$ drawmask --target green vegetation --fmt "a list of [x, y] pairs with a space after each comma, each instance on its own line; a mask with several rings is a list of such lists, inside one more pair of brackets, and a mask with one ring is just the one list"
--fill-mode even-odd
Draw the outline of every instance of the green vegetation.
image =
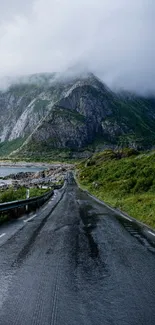
[[[24, 148], [22, 152], [18, 153], [16, 153], [16, 161], [18, 156], [18, 161], [33, 162], [44, 162], [48, 163], [57, 162], [65, 162], [70, 160], [71, 158], [71, 154], [72, 154], [70, 149], [59, 149], [51, 148], [51, 144], [53, 140], [54, 139], [49, 139], [49, 141], [45, 142], [38, 142], [32, 141], [25, 147]], [[12, 154], [11, 158], [14, 157]]]
[[152, 227], [155, 227], [155, 152], [145, 153], [141, 154], [132, 149], [124, 149], [124, 150], [115, 152], [111, 150], [108, 150], [94, 155], [90, 158], [84, 161], [78, 165], [78, 179], [83, 188], [87, 189], [98, 198], [103, 200], [112, 206], [119, 208], [127, 213]]
[[50, 189], [44, 189], [34, 188], [30, 188], [30, 198], [40, 196], [45, 194], [50, 191], [48, 190]]
[[148, 100], [140, 98], [136, 98], [132, 97], [132, 98], [125, 99], [121, 98], [121, 100], [114, 100], [113, 105], [114, 103], [115, 108], [113, 118], [119, 122], [129, 123], [131, 129], [135, 131], [136, 137], [136, 138], [140, 137], [145, 138], [151, 136], [155, 139], [154, 126], [155, 124], [153, 119], [150, 119], [149, 115], [149, 111], [153, 110], [152, 109], [152, 103]]
[[[16, 190], [11, 187], [9, 189], [5, 191], [1, 191], [0, 194], [0, 203], [10, 202], [12, 201], [26, 199], [26, 188], [24, 187], [20, 187], [20, 188]], [[43, 195], [44, 194], [50, 190], [47, 189], [46, 191], [45, 189], [31, 188], [30, 191], [30, 198]]]
[[3, 224], [3, 223], [8, 221], [9, 219], [9, 218], [8, 214], [4, 213], [1, 213], [0, 218], [0, 225]]
[[[150, 99], [146, 99], [129, 94], [129, 98], [126, 92], [125, 96], [120, 96], [120, 98], [113, 96], [113, 98], [109, 99], [110, 106], [113, 113], [106, 118], [106, 122], [108, 122], [110, 128], [114, 128], [115, 124], [119, 126], [124, 132], [118, 135], [114, 131], [114, 136], [106, 135], [109, 143], [117, 144], [120, 147], [124, 148], [129, 146], [132, 144], [136, 145], [137, 148], [149, 148], [155, 144], [155, 122], [154, 118], [150, 118], [154, 111], [154, 101]], [[105, 120], [102, 121], [105, 122]]]
[[43, 111], [50, 102], [47, 100], [37, 99], [39, 100], [35, 101], [35, 103], [33, 111], [35, 112], [42, 111], [43, 113]]
[[55, 106], [55, 109], [53, 111], [53, 116], [54, 118], [60, 116], [60, 117], [68, 119], [70, 122], [74, 122], [75, 124], [78, 123], [85, 123], [86, 118], [85, 117], [85, 116], [79, 113], [75, 110], [68, 109], [60, 106]]
[[[14, 201], [19, 200], [26, 199], [26, 188], [24, 187], [20, 187], [20, 188], [16, 190], [11, 187], [7, 190], [3, 191], [0, 192], [0, 203], [2, 203]], [[21, 215], [15, 212], [12, 213], [11, 210], [9, 211], [5, 211], [0, 213], [0, 224], [2, 224], [5, 222], [18, 217]], [[50, 190], [48, 189], [44, 190], [46, 189], [31, 188], [30, 191], [30, 198], [43, 195], [44, 194]]]
[[6, 157], [13, 151], [17, 149], [24, 143], [25, 139], [26, 138], [18, 138], [16, 139], [11, 141], [7, 141], [0, 143], [0, 157]]

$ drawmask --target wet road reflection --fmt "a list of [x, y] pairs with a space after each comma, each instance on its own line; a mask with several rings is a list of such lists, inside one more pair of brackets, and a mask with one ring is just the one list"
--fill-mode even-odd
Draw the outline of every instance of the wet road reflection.
[[144, 230], [132, 222], [117, 215], [107, 207], [98, 203], [77, 187], [72, 175], [69, 175], [67, 186], [63, 191], [60, 201], [53, 207], [53, 201], [47, 205], [49, 209], [42, 210], [42, 214], [28, 223], [0, 247], [0, 324], [5, 325], [92, 325], [155, 325], [155, 249], [154, 244], [146, 235]]

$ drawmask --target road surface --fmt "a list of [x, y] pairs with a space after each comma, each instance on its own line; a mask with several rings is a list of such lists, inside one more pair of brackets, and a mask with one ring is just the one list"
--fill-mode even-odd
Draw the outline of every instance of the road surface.
[[115, 212], [102, 205], [78, 188], [70, 175], [66, 188], [60, 191], [35, 215], [26, 220], [21, 220], [13, 225], [7, 225], [0, 228], [0, 325], [155, 325], [155, 243], [140, 230], [134, 223], [117, 216]]

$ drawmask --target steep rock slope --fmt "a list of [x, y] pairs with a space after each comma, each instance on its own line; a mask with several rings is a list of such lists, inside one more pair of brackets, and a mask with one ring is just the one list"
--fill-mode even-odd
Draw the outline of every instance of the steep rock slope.
[[6, 155], [12, 153], [12, 155], [36, 155], [40, 152], [49, 151], [53, 149], [65, 149], [77, 151], [94, 145], [94, 147], [100, 143], [103, 146], [126, 146], [147, 148], [153, 146], [155, 142], [155, 98], [143, 98], [127, 93], [115, 94], [92, 74], [68, 80], [63, 78], [59, 78], [54, 75], [44, 74], [30, 77], [11, 86], [5, 91], [0, 91], [0, 115], [1, 113], [0, 125], [1, 155]]

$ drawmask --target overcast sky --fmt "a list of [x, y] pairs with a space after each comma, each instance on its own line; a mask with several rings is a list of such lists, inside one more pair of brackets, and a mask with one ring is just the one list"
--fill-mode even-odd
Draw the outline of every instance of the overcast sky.
[[77, 70], [83, 70], [92, 71], [111, 87], [121, 88], [141, 92], [155, 92], [155, 70], [154, 66], [155, 50], [155, 0], [0, 0], [0, 77], [5, 76], [43, 72], [64, 71], [70, 68]]

